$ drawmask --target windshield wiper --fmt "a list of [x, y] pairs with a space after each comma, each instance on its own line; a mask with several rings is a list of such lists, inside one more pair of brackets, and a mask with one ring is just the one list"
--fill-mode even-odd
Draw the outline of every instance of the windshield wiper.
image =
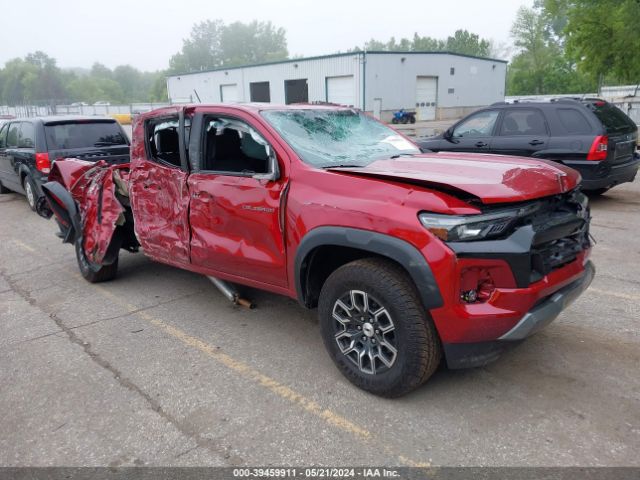
[[392, 156], [388, 158], [395, 159], [406, 156], [409, 157], [411, 157], [418, 154], [415, 153], [402, 153], [393, 155]]
[[332, 164], [330, 165], [326, 165], [319, 167], [323, 169], [336, 168], [361, 168], [366, 166], [367, 165], [355, 164]]

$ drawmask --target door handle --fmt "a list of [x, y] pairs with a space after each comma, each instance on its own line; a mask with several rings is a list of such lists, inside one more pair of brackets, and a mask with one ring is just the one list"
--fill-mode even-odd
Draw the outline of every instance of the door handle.
[[531, 140], [533, 141], [529, 142], [530, 145], [535, 146], [544, 144], [544, 141], [535, 139], [537, 140]]
[[477, 141], [479, 142], [475, 143], [475, 146], [479, 148], [488, 146], [488, 144], [482, 141]]

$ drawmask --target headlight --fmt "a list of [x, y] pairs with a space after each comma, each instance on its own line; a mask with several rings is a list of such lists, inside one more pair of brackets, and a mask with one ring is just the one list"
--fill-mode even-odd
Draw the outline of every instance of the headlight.
[[433, 234], [444, 241], [448, 242], [480, 240], [490, 238], [497, 237], [503, 234], [517, 217], [519, 212], [515, 211], [497, 213], [462, 216], [445, 215], [428, 213], [420, 213], [418, 216], [421, 223]]

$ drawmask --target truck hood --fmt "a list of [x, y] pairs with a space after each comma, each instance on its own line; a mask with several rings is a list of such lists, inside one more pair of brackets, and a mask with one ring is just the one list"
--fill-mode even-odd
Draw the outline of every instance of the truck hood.
[[580, 176], [576, 171], [564, 166], [550, 161], [536, 160], [520, 157], [487, 154], [442, 152], [390, 159], [378, 160], [364, 167], [336, 167], [329, 170], [374, 177], [382, 177], [387, 179], [421, 184], [438, 189], [461, 191], [476, 197], [486, 204], [525, 201], [566, 192], [576, 187], [580, 181]]

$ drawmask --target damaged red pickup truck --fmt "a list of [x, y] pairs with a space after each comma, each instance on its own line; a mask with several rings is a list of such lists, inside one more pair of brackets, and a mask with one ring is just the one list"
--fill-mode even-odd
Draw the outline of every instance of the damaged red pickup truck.
[[233, 300], [239, 298], [231, 283], [254, 287], [295, 298], [307, 308], [318, 307], [321, 333], [327, 350], [340, 371], [354, 384], [376, 394], [390, 397], [405, 394], [427, 380], [444, 357], [450, 369], [482, 365], [495, 359], [506, 346], [513, 345], [549, 323], [590, 285], [595, 270], [590, 260], [589, 209], [586, 197], [577, 189], [579, 174], [560, 164], [514, 157], [456, 153], [422, 154], [412, 142], [370, 117], [352, 109], [323, 106], [245, 105], [167, 107], [139, 116], [134, 123], [130, 165], [91, 164], [72, 159], [57, 161], [44, 188], [47, 202], [39, 206], [43, 216], [55, 213], [64, 242], [74, 243], [81, 274], [92, 283], [115, 278], [120, 249], [136, 252], [140, 247], [153, 260], [207, 275]]

